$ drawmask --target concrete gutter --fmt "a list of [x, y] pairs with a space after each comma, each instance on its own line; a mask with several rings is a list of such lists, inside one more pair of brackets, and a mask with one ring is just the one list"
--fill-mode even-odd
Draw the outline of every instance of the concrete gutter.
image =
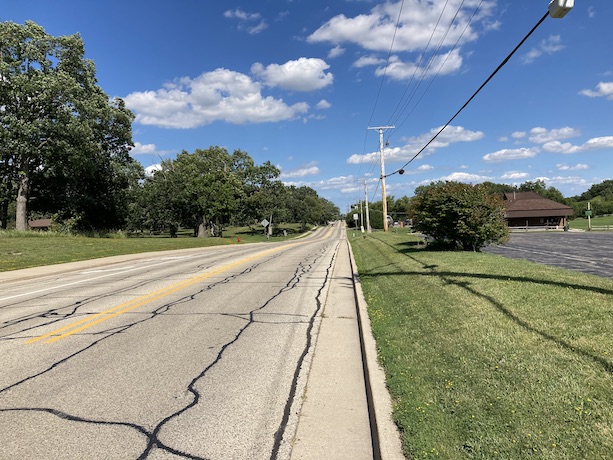
[[373, 456], [374, 460], [404, 460], [398, 428], [392, 419], [392, 401], [386, 386], [385, 372], [379, 364], [376, 343], [373, 337], [365, 299], [363, 293], [356, 263], [349, 242], [347, 242], [353, 279], [355, 298], [358, 314], [358, 323], [360, 331], [367, 396], [371, 421], [371, 431], [374, 449]]

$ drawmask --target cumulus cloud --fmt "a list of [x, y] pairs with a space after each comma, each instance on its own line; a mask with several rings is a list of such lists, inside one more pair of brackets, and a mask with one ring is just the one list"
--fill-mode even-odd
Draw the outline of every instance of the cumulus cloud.
[[261, 92], [261, 84], [252, 80], [249, 76], [230, 70], [220, 68], [213, 71], [204, 73], [193, 79], [185, 77], [158, 90], [131, 93], [124, 98], [127, 107], [136, 113], [136, 123], [171, 128], [193, 128], [217, 121], [239, 124], [271, 122], [294, 119], [308, 111], [309, 107], [304, 101], [289, 106], [281, 99], [263, 96]]
[[[386, 161], [406, 161], [410, 159], [426, 145], [441, 128], [441, 127], [431, 129], [429, 132], [416, 137], [412, 137], [404, 140], [405, 145], [401, 147], [389, 148], [384, 149], [384, 156]], [[450, 125], [442, 131], [435, 141], [431, 143], [425, 153], [425, 155], [433, 153], [436, 149], [447, 147], [452, 143], [463, 142], [472, 142], [484, 138], [484, 133], [480, 131], [471, 131], [459, 126], [454, 126]], [[378, 160], [380, 155], [379, 151], [363, 155], [353, 154], [346, 161], [350, 164], [360, 164], [371, 161]]]
[[528, 53], [524, 55], [522, 59], [525, 64], [531, 63], [540, 57], [546, 54], [552, 54], [556, 52], [560, 51], [566, 47], [562, 44], [560, 35], [552, 35], [549, 37], [541, 41], [538, 47], [531, 49]]
[[[350, 17], [341, 14], [332, 18], [307, 37], [307, 41], [314, 43], [351, 44], [356, 45], [369, 53], [356, 61], [353, 66], [381, 65], [380, 57], [389, 54], [391, 42], [396, 61], [386, 70], [391, 78], [404, 79], [416, 72], [424, 72], [424, 75], [431, 75], [439, 69], [442, 74], [447, 74], [457, 70], [462, 65], [462, 58], [458, 50], [462, 45], [476, 40], [483, 31], [497, 28], [490, 19], [497, 2], [490, 0], [449, 0], [445, 2], [421, 1], [412, 1], [401, 9], [403, 1], [386, 2], [371, 9], [369, 13]], [[442, 55], [435, 57], [428, 68], [429, 57], [423, 58], [423, 66], [410, 61], [420, 62], [420, 59], [407, 59], [399, 54], [425, 52], [433, 43]], [[376, 70], [380, 75], [385, 70], [380, 68]], [[382, 53], [379, 57], [375, 57], [377, 53]], [[473, 16], [478, 5], [477, 13]]]
[[155, 144], [143, 144], [139, 142], [134, 142], [134, 147], [130, 149], [130, 154], [132, 155], [149, 154], [155, 154], [156, 152], [156, 148]]
[[262, 80], [265, 85], [270, 86], [277, 86], [294, 91], [311, 91], [320, 89], [333, 84], [333, 74], [324, 72], [330, 67], [324, 60], [317, 58], [308, 58], [302, 57], [297, 60], [289, 61], [284, 64], [271, 64], [265, 67], [262, 63], [254, 63], [251, 68], [251, 72], [256, 76]]
[[[476, 16], [470, 21], [475, 8], [479, 2], [472, 1], [450, 0], [446, 2], [412, 2], [404, 7], [399, 17], [401, 2], [387, 2], [376, 6], [367, 14], [363, 14], [353, 17], [348, 17], [342, 14], [335, 16], [310, 35], [307, 40], [312, 43], [330, 42], [335, 44], [352, 43], [371, 51], [387, 52], [393, 39], [395, 52], [409, 52], [423, 50], [431, 43], [440, 43], [443, 48], [453, 47], [457, 41], [461, 45], [474, 40], [479, 36], [475, 26], [492, 15], [496, 2], [487, 0], [483, 2]], [[433, 33], [432, 24], [440, 24]]]
[[332, 105], [327, 100], [323, 99], [316, 104], [316, 108], [322, 110], [328, 109], [331, 108]]
[[281, 170], [280, 179], [298, 178], [312, 175], [316, 175], [320, 173], [320, 169], [317, 165], [317, 162], [311, 162], [306, 165], [292, 170], [286, 171]]
[[397, 56], [392, 57], [387, 67], [378, 67], [375, 72], [376, 76], [386, 75], [392, 79], [401, 80], [411, 79], [416, 75], [420, 77], [430, 77], [438, 74], [442, 75], [454, 73], [460, 69], [463, 61], [458, 49], [455, 49], [442, 55], [438, 55], [429, 62], [423, 62], [420, 67], [419, 63], [407, 62], [401, 62]]
[[558, 140], [567, 139], [578, 136], [581, 134], [579, 130], [569, 127], [565, 127], [558, 129], [547, 130], [547, 129], [540, 127], [536, 127], [532, 129], [531, 128], [529, 138], [530, 142], [537, 144], [542, 144], [553, 141]]
[[555, 153], [570, 154], [583, 152], [592, 150], [609, 149], [613, 149], [613, 136], [604, 136], [606, 137], [601, 137], [589, 139], [588, 141], [581, 145], [574, 145], [570, 143], [562, 143], [558, 141], [554, 141], [548, 142], [543, 145], [543, 150]]
[[499, 150], [495, 152], [483, 156], [484, 161], [489, 161], [493, 162], [511, 160], [531, 158], [535, 156], [539, 153], [540, 149], [535, 147], [533, 148], [505, 149]]
[[613, 100], [613, 82], [599, 82], [597, 86], [595, 91], [587, 89], [582, 90], [579, 94], [589, 97], [605, 97], [609, 100]]

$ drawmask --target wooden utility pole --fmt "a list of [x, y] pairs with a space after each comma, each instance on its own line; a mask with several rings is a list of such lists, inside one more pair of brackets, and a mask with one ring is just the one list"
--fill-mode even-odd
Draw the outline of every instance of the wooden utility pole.
[[386, 197], [385, 178], [384, 157], [383, 153], [384, 149], [383, 140], [383, 131], [389, 129], [395, 128], [395, 126], [381, 126], [379, 127], [368, 127], [369, 130], [378, 130], [379, 134], [380, 157], [381, 173], [382, 202], [383, 208], [383, 221], [384, 231], [387, 232], [388, 230], [387, 213], [387, 202]]

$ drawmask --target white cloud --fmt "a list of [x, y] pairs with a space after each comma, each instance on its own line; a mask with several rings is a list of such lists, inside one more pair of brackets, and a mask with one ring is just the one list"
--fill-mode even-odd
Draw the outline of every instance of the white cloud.
[[[239, 24], [238, 29], [242, 30], [246, 29], [248, 33], [253, 35], [261, 32], [267, 28], [268, 24], [262, 18], [261, 13], [251, 13], [245, 12], [239, 9], [234, 10], [228, 10], [224, 12], [224, 17], [231, 19], [239, 19]], [[260, 21], [255, 25], [246, 25], [249, 23], [255, 22], [253, 21]]]
[[438, 55], [428, 63], [424, 62], [422, 67], [412, 62], [401, 62], [397, 56], [392, 57], [387, 67], [378, 67], [374, 74], [379, 77], [385, 75], [393, 79], [400, 80], [407, 80], [412, 78], [417, 75], [418, 78], [425, 77], [430, 77], [437, 74], [444, 75], [454, 73], [460, 69], [463, 61], [457, 48], [444, 54]]
[[316, 162], [310, 162], [308, 164], [293, 170], [286, 171], [282, 171], [280, 175], [280, 179], [298, 178], [307, 176], [312, 175], [316, 175], [320, 173], [320, 168], [318, 167]]
[[343, 48], [339, 45], [337, 45], [329, 51], [328, 56], [326, 56], [330, 59], [333, 59], [342, 55], [345, 53], [345, 49]]
[[155, 144], [143, 144], [139, 142], [134, 142], [134, 147], [130, 149], [130, 154], [132, 155], [149, 154], [155, 154], [156, 152], [156, 148]]
[[382, 58], [379, 58], [373, 55], [369, 55], [361, 57], [353, 63], [353, 67], [362, 68], [367, 66], [378, 65], [386, 64], [386, 60]]
[[553, 141], [558, 140], [566, 139], [579, 136], [581, 134], [580, 131], [570, 127], [565, 127], [558, 129], [547, 130], [547, 129], [540, 127], [536, 127], [531, 129], [529, 138], [530, 142], [538, 144], [542, 144]]
[[543, 145], [543, 149], [549, 152], [568, 154], [572, 154], [592, 150], [609, 149], [613, 149], [613, 136], [606, 136], [604, 137], [599, 137], [590, 139], [582, 145], [574, 145], [570, 143], [562, 143], [558, 141], [554, 141], [548, 142]]
[[293, 185], [297, 187], [306, 186], [310, 187], [319, 191], [322, 190], [326, 191], [331, 190], [335, 190], [345, 194], [353, 194], [359, 191], [363, 191], [363, 184], [358, 184], [353, 176], [349, 175], [350, 176], [339, 176], [328, 179], [317, 181], [284, 181], [284, 184], [289, 186]]
[[593, 6], [589, 6], [588, 9], [588, 15], [590, 18], [594, 18], [596, 15], [596, 11], [594, 7]]
[[[497, 2], [493, 0], [466, 0], [428, 1], [414, 0], [402, 7], [404, 2], [391, 0], [373, 7], [368, 13], [350, 17], [341, 14], [332, 18], [307, 37], [307, 41], [313, 43], [331, 43], [338, 46], [347, 44], [354, 45], [373, 54], [360, 58], [354, 63], [354, 67], [363, 67], [367, 65], [383, 65], [386, 61], [383, 57], [392, 52], [395, 56], [386, 73], [392, 78], [403, 80], [409, 78], [416, 72], [425, 76], [431, 76], [440, 70], [440, 74], [449, 74], [456, 71], [461, 67], [463, 60], [459, 50], [465, 44], [475, 41], [484, 31], [496, 29], [499, 25], [491, 20]], [[418, 53], [437, 48], [437, 53], [432, 63], [428, 64], [431, 56], [426, 56], [423, 60], [412, 57], [407, 57], [407, 53]], [[376, 74], [381, 75], [385, 70], [379, 67]], [[393, 42], [393, 50], [389, 48]]]
[[156, 171], [158, 171], [162, 169], [161, 164], [153, 164], [145, 168], [145, 175], [149, 177], [152, 177]]
[[464, 172], [455, 172], [447, 176], [442, 177], [438, 180], [445, 181], [451, 181], [467, 183], [476, 183], [486, 181], [492, 179], [487, 176], [483, 176], [475, 174], [471, 174]]
[[[472, 1], [450, 0], [446, 2], [412, 2], [404, 7], [399, 18], [401, 2], [387, 2], [376, 6], [367, 14], [363, 14], [353, 17], [347, 17], [343, 14], [335, 16], [310, 35], [307, 40], [312, 43], [328, 42], [336, 44], [345, 43], [352, 43], [370, 51], [388, 52], [392, 41], [394, 41], [394, 52], [409, 52], [423, 50], [431, 43], [441, 43], [442, 48], [449, 48], [459, 41], [460, 45], [473, 41], [479, 36], [475, 26], [488, 18], [491, 14], [496, 2], [492, 1], [484, 1], [475, 17], [469, 22], [478, 2]], [[440, 16], [440, 26], [433, 32], [433, 24], [437, 23]], [[447, 29], [453, 20], [453, 25]]]
[[527, 64], [531, 63], [538, 58], [545, 54], [552, 54], [556, 52], [560, 51], [566, 47], [561, 44], [561, 39], [560, 35], [551, 35], [546, 39], [542, 40], [537, 48], [531, 49], [528, 53], [523, 56], [523, 62]]
[[514, 132], [510, 135], [515, 139], [521, 139], [526, 137], [527, 135], [527, 133], [522, 131], [517, 131], [519, 132]]
[[582, 170], [586, 170], [590, 167], [586, 164], [577, 164], [573, 166], [572, 165], [564, 164], [557, 164], [556, 166], [558, 170], [563, 171]]
[[322, 110], [331, 108], [332, 105], [327, 100], [323, 99], [316, 104], [316, 108]]
[[192, 128], [220, 121], [236, 124], [260, 123], [294, 119], [307, 112], [309, 107], [307, 103], [301, 102], [290, 106], [284, 103], [282, 99], [276, 99], [270, 96], [266, 97], [261, 94], [261, 85], [244, 74], [221, 68], [210, 72], [206, 72], [193, 79], [185, 77], [158, 90], [131, 93], [124, 98], [127, 107], [136, 113], [136, 123], [171, 128]]
[[483, 161], [503, 161], [510, 160], [531, 158], [535, 156], [539, 153], [540, 149], [535, 147], [533, 148], [507, 149], [499, 150], [495, 152], [483, 156]]
[[529, 174], [524, 172], [514, 171], [509, 171], [501, 176], [501, 179], [506, 180], [512, 180], [523, 179], [529, 176]]
[[[429, 146], [428, 149], [424, 152], [424, 156], [432, 153], [437, 149], [446, 147], [453, 143], [462, 142], [472, 142], [484, 138], [484, 133], [480, 131], [471, 131], [459, 126], [453, 126], [449, 125]], [[411, 158], [428, 143], [441, 128], [441, 127], [431, 129], [428, 133], [415, 137], [402, 140], [407, 143], [403, 147], [388, 148], [384, 149], [384, 155], [385, 161], [406, 161]], [[353, 154], [346, 161], [350, 164], [360, 164], [371, 161], [378, 160], [380, 155], [379, 151], [363, 155]]]
[[610, 100], [613, 100], [613, 82], [599, 82], [596, 88], [596, 91], [586, 89], [582, 90], [579, 94], [584, 95], [590, 97], [605, 97]]
[[317, 58], [308, 58], [302, 57], [297, 60], [289, 61], [284, 64], [271, 64], [265, 67], [260, 63], [253, 64], [251, 68], [252, 73], [262, 79], [265, 85], [270, 86], [277, 86], [294, 91], [311, 91], [320, 89], [333, 84], [333, 74], [324, 72], [330, 67], [324, 60]]

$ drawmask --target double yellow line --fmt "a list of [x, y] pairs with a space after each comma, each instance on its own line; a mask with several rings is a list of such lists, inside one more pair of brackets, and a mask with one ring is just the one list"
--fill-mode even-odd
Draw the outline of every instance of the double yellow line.
[[274, 248], [223, 266], [205, 273], [129, 301], [90, 316], [40, 336], [31, 339], [26, 342], [28, 344], [44, 341], [44, 343], [52, 343], [80, 332], [108, 320], [179, 291], [202, 281], [247, 263], [283, 249], [288, 246], [281, 246], [283, 247]]

